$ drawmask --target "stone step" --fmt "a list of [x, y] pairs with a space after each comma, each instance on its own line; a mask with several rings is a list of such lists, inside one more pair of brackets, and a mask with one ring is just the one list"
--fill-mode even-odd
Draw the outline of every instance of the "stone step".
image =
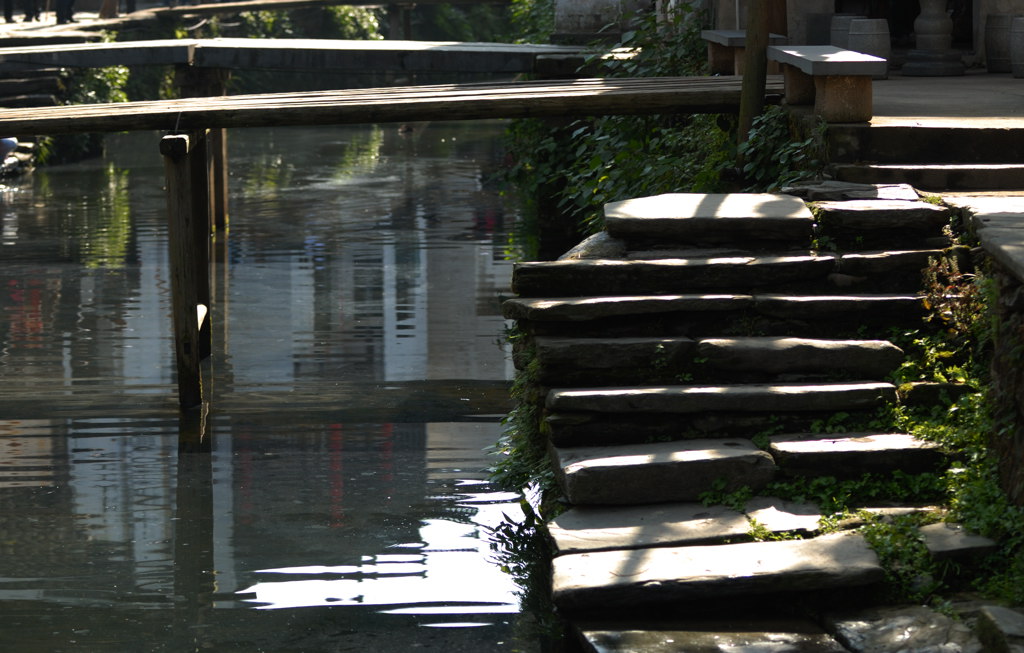
[[[794, 410], [756, 412], [720, 411], [688, 414], [682, 419], [678, 413], [636, 413], [560, 412], [547, 413], [542, 420], [542, 430], [552, 445], [565, 447], [628, 444], [693, 438], [724, 437], [750, 439], [756, 434], [781, 429], [791, 432], [809, 431], [817, 424], [834, 416], [832, 410]], [[873, 416], [877, 406], [867, 406], [860, 408], [845, 408], [843, 412], [866, 417]]]
[[910, 474], [936, 471], [945, 460], [945, 456], [937, 444], [921, 440], [908, 433], [850, 433], [833, 436], [824, 436], [816, 434], [785, 434], [771, 437], [769, 450], [783, 473], [795, 476], [833, 476], [839, 478], [859, 478], [865, 473], [886, 473], [897, 469]]
[[921, 298], [915, 294], [849, 295], [720, 294], [716, 295], [654, 295], [570, 297], [544, 299], [518, 298], [506, 300], [502, 307], [505, 318], [519, 320], [523, 327], [536, 335], [561, 334], [577, 336], [644, 335], [685, 335], [689, 336], [775, 334], [840, 337], [853, 334], [863, 326], [888, 327], [918, 323], [925, 313]]
[[[754, 525], [773, 533], [812, 537], [819, 533], [822, 515], [819, 507], [813, 504], [788, 501], [775, 497], [759, 496], [747, 501], [740, 512], [724, 506], [689, 502], [628, 505], [574, 506], [548, 522], [547, 529], [556, 556], [584, 552], [733, 543], [754, 539], [751, 532]], [[934, 524], [921, 528], [922, 534], [935, 559], [951, 558], [961, 560], [972, 555], [982, 555], [995, 544], [989, 539], [967, 533], [957, 524]], [[857, 514], [844, 520], [838, 527], [850, 531], [865, 524], [861, 512], [885, 517], [914, 514], [941, 514], [940, 508], [932, 506], [876, 507], [864, 506]]]
[[811, 240], [814, 218], [802, 200], [791, 196], [775, 194], [706, 194], [674, 193], [632, 199], [606, 204], [604, 210], [606, 231], [612, 237], [628, 241], [673, 242], [708, 244], [759, 241], [782, 241], [807, 246]]
[[839, 180], [860, 183], [893, 182], [906, 183], [922, 190], [934, 192], [968, 190], [974, 191], [1019, 190], [1024, 189], [1024, 164], [1016, 163], [927, 164], [834, 164], [830, 167], [833, 175]]
[[912, 163], [925, 164], [948, 163], [1020, 163], [1019, 152], [1024, 150], [1024, 128], [983, 128], [857, 125], [831, 124], [828, 129], [829, 161], [851, 163], [862, 161], [873, 161], [881, 163]]
[[790, 502], [774, 497], [755, 497], [745, 504], [742, 512], [719, 505], [707, 506], [701, 503], [671, 503], [630, 505], [574, 506], [547, 523], [547, 529], [557, 555], [607, 550], [712, 544], [721, 544], [751, 539], [752, 519], [760, 526], [774, 533], [795, 533], [809, 537], [817, 533], [821, 516], [819, 508], [812, 504]]
[[936, 235], [941, 233], [943, 227], [949, 224], [950, 210], [946, 207], [920, 201], [876, 200], [852, 200], [850, 201], [823, 201], [815, 204], [819, 223], [819, 230], [825, 233], [878, 231], [893, 232], [910, 231]]
[[859, 587], [881, 583], [885, 574], [875, 554], [861, 536], [849, 532], [809, 539], [717, 545], [671, 547], [573, 554], [556, 557], [553, 563], [553, 599], [557, 607], [567, 612], [641, 610], [655, 606], [742, 596]]
[[745, 514], [723, 506], [706, 506], [700, 503], [683, 502], [639, 505], [574, 506], [548, 522], [547, 531], [553, 543], [555, 555], [611, 550], [619, 550], [668, 546], [684, 546], [722, 543], [728, 540], [744, 540], [750, 530], [750, 524]]
[[921, 527], [919, 531], [926, 546], [934, 559], [941, 561], [946, 560], [961, 562], [982, 557], [994, 553], [997, 549], [996, 542], [986, 537], [970, 533], [961, 524], [946, 522], [940, 522]]
[[802, 294], [840, 289], [870, 288], [876, 292], [918, 291], [921, 283], [920, 273], [930, 260], [944, 255], [942, 249], [915, 249], [909, 250], [870, 252], [843, 255], [769, 256], [641, 260], [592, 259], [518, 263], [514, 268], [512, 286], [514, 292], [522, 297], [627, 296], [662, 293], [666, 291], [751, 293], [756, 290], [768, 291], [800, 288]]
[[724, 652], [749, 653], [850, 653], [833, 638], [811, 622], [795, 622], [792, 618], [756, 619], [736, 617], [734, 622], [723, 620], [658, 624], [652, 625], [647, 619], [636, 623], [618, 623], [602, 620], [598, 622], [578, 625], [576, 629], [585, 651], [592, 653], [716, 653]]
[[888, 383], [858, 383], [800, 384], [780, 383], [756, 384], [669, 386], [651, 386], [631, 388], [603, 388], [551, 389], [546, 397], [547, 409], [541, 428], [554, 446], [565, 447], [631, 444], [660, 440], [677, 440], [715, 436], [750, 439], [755, 434], [780, 427], [795, 432], [812, 428], [815, 422], [829, 418], [835, 412], [869, 414], [885, 403], [895, 401], [896, 388]]
[[801, 412], [840, 411], [874, 408], [896, 400], [896, 387], [889, 383], [877, 382], [854, 383], [800, 384], [779, 383], [775, 384], [699, 385], [658, 386], [625, 388], [551, 389], [546, 397], [545, 406], [551, 412], [640, 413], [685, 414], [722, 411], [748, 413], [797, 411]]
[[844, 251], [900, 247], [949, 247], [952, 241], [942, 231], [950, 222], [950, 209], [923, 201], [883, 200], [851, 200], [847, 201], [822, 201], [814, 205], [818, 220], [817, 233], [819, 243], [826, 242]]
[[927, 606], [914, 605], [910, 606], [879, 606], [837, 612], [823, 615], [823, 624], [843, 645], [845, 650], [855, 653], [951, 652], [962, 653], [994, 653], [994, 649], [985, 649], [980, 643], [965, 620], [947, 616]]
[[878, 379], [884, 377], [898, 367], [903, 359], [903, 351], [885, 340], [832, 340], [782, 337], [690, 338], [596, 338], [536, 337], [534, 341], [540, 383], [547, 385], [571, 384], [598, 385], [675, 382], [680, 378], [701, 381], [725, 380], [746, 382], [784, 378], [790, 380], [812, 378]]
[[598, 447], [553, 448], [558, 480], [568, 502], [574, 505], [626, 505], [663, 502], [696, 501], [717, 482], [725, 482], [725, 492], [747, 486], [756, 489], [768, 484], [775, 475], [775, 466], [771, 456], [745, 439], [697, 439], [695, 440]]
[[612, 295], [654, 294], [671, 290], [688, 292], [711, 291], [731, 291], [783, 286], [788, 283], [814, 281], [824, 282], [836, 266], [832, 255], [806, 255], [802, 256], [755, 256], [677, 259], [637, 260], [566, 260], [550, 262], [530, 262], [516, 264], [513, 271], [512, 291], [523, 297], [558, 297], [605, 294]]
[[841, 182], [833, 180], [823, 180], [819, 181], [801, 181], [780, 189], [780, 192], [796, 196], [808, 201], [885, 200], [914, 201], [920, 200], [921, 196], [913, 187], [907, 184], [857, 184], [849, 182]]

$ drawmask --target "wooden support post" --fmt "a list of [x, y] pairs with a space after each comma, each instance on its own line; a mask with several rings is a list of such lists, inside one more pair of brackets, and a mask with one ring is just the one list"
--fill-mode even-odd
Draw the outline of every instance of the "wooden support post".
[[189, 410], [201, 406], [203, 395], [200, 362], [209, 352], [210, 320], [208, 312], [200, 325], [200, 305], [209, 308], [210, 288], [209, 261], [210, 237], [207, 152], [202, 134], [165, 135], [159, 144], [164, 160], [167, 191], [168, 237], [172, 300], [172, 316], [180, 409]]
[[206, 131], [192, 134], [194, 143], [189, 158], [191, 181], [191, 197], [193, 217], [194, 260], [197, 300], [199, 306], [206, 307], [205, 319], [199, 321], [198, 343], [200, 360], [206, 359], [212, 353], [211, 304], [211, 281], [210, 266], [213, 202], [211, 191], [211, 169], [212, 155], [208, 134]]
[[[226, 232], [229, 220], [228, 215], [228, 165], [227, 142], [227, 130], [222, 128], [210, 130], [208, 136], [210, 149], [212, 153], [212, 168], [211, 191], [213, 208], [212, 213], [214, 227], [217, 232]], [[226, 233], [220, 233], [219, 236], [226, 237]]]
[[416, 6], [413, 4], [391, 4], [387, 6], [387, 12], [389, 24], [389, 39], [394, 40], [412, 40], [412, 9]]
[[[228, 222], [228, 178], [227, 129], [211, 129], [208, 134], [209, 142], [208, 147], [212, 154], [210, 189], [211, 193], [213, 224], [218, 231], [226, 230]], [[231, 71], [223, 68], [208, 68], [180, 65], [175, 68], [175, 82], [182, 97], [213, 97], [226, 95], [228, 83]]]
[[746, 31], [746, 44], [740, 109], [738, 123], [738, 143], [746, 142], [754, 118], [763, 111], [767, 76], [767, 61], [769, 0], [751, 0], [748, 4], [748, 19]]

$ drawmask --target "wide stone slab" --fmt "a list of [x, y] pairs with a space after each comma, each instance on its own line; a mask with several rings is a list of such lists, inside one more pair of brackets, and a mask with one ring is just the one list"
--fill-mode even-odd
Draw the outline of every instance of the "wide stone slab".
[[558, 297], [592, 295], [630, 295], [669, 292], [731, 291], [823, 280], [835, 267], [834, 257], [825, 255], [804, 256], [752, 256], [634, 261], [608, 260], [576, 260], [518, 263], [513, 269], [512, 290], [519, 295], [533, 297]]
[[776, 468], [770, 455], [754, 446], [750, 441], [737, 439], [696, 439], [692, 440], [614, 446], [555, 448], [554, 453], [559, 481], [569, 503], [576, 505], [620, 505], [699, 500], [702, 493], [709, 491], [716, 481], [725, 483], [724, 491], [730, 491], [746, 485], [757, 490], [771, 482]]
[[757, 384], [702, 386], [667, 386], [624, 388], [552, 389], [547, 395], [546, 406], [550, 411], [586, 411], [610, 413], [645, 412], [654, 413], [690, 413], [712, 411], [738, 412], [846, 410], [872, 408], [895, 400], [896, 390], [892, 384], [877, 382], [863, 383], [799, 384]]
[[829, 180], [815, 181], [799, 182], [781, 189], [783, 193], [793, 195], [809, 201], [828, 201], [865, 200], [869, 199], [882, 200], [917, 201], [921, 198], [914, 188], [908, 184], [863, 184]]
[[708, 366], [719, 370], [742, 371], [754, 370], [768, 374], [811, 372], [850, 375], [854, 378], [881, 378], [899, 366], [904, 357], [904, 352], [890, 342], [881, 340], [830, 340], [784, 337], [705, 338], [697, 343], [697, 356], [705, 360]]
[[770, 451], [782, 470], [789, 474], [805, 476], [834, 476], [844, 478], [854, 478], [866, 473], [883, 473], [898, 470], [908, 473], [934, 472], [945, 458], [937, 444], [923, 441], [908, 433], [857, 433], [838, 436], [822, 436], [811, 434], [785, 434], [771, 437]]
[[812, 234], [814, 218], [804, 202], [792, 196], [777, 194], [695, 194], [675, 193], [632, 199], [606, 204], [604, 210], [606, 229], [612, 237], [627, 239], [646, 239], [707, 242], [740, 241], [747, 239], [766, 240], [791, 240], [800, 243], [809, 242]]
[[949, 208], [920, 201], [868, 200], [855, 200], [838, 202], [820, 202], [816, 204], [819, 214], [819, 220], [826, 233], [833, 229], [848, 232], [881, 231], [906, 231], [939, 233], [949, 221]]
[[575, 506], [547, 523], [547, 528], [555, 546], [556, 555], [592, 551], [706, 544], [720, 542], [729, 538], [743, 538], [749, 530], [748, 520], [743, 514], [722, 506], [705, 506], [699, 503], [671, 503], [635, 506]]
[[615, 317], [682, 312], [715, 312], [744, 310], [752, 306], [754, 301], [752, 295], [716, 294], [692, 294], [688, 295], [644, 295], [535, 299], [519, 298], [506, 300], [502, 306], [504, 318], [513, 319], [522, 319], [538, 321], [565, 321], [580, 322]]
[[858, 534], [837, 534], [812, 539], [686, 547], [676, 547], [574, 554], [555, 558], [553, 565], [553, 599], [557, 606], [568, 612], [601, 609], [635, 609], [664, 602], [693, 601], [744, 595], [864, 586], [879, 582], [885, 577], [876, 555]]
[[766, 623], [753, 625], [746, 622], [736, 625], [735, 630], [728, 630], [729, 624], [713, 625], [702, 624], [691, 630], [657, 630], [649, 629], [611, 630], [606, 626], [580, 627], [580, 635], [585, 650], [594, 653], [835, 653], [849, 653], [835, 639], [818, 629], [807, 628], [806, 632], [791, 632], [783, 630], [789, 623]]
[[982, 653], [982, 646], [965, 623], [951, 618], [925, 606], [908, 606], [904, 607], [875, 608], [854, 612], [825, 616], [825, 626], [851, 653]]

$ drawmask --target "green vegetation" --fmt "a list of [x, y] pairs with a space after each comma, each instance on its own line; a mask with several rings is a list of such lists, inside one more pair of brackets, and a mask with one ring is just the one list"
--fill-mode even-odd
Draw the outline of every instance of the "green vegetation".
[[510, 40], [514, 42], [533, 43], [548, 43], [554, 28], [554, 0], [512, 0], [509, 14], [512, 33]]
[[[516, 121], [509, 130], [508, 147], [512, 163], [506, 175], [533, 202], [528, 205], [524, 234], [535, 233], [534, 223], [559, 220], [575, 228], [578, 235], [598, 232], [603, 226], [602, 208], [606, 202], [670, 192], [720, 192], [730, 190], [765, 191], [817, 175], [823, 166], [823, 123], [815, 126], [812, 133], [800, 136], [803, 130], [782, 108], [771, 107], [755, 121], [750, 139], [737, 151], [734, 115], [602, 116], [561, 123], [531, 119]], [[678, 3], [678, 12], [670, 23], [660, 22], [652, 12], [635, 17], [635, 29], [623, 33], [612, 57], [597, 53], [587, 58], [584, 74], [607, 77], [644, 77], [700, 75], [705, 73], [706, 45], [698, 35], [707, 18], [690, 3]], [[530, 7], [546, 7], [547, 3], [515, 3], [512, 14], [534, 34], [541, 34], [548, 24], [546, 14], [525, 14], [535, 17], [535, 24], [522, 15]], [[536, 258], [538, 249], [530, 236], [520, 236], [511, 249], [515, 255]], [[735, 167], [740, 153], [746, 162], [740, 170]]]
[[[515, 490], [533, 486], [546, 498], [554, 498], [555, 481], [554, 472], [549, 460], [544, 436], [541, 432], [540, 419], [543, 392], [537, 381], [538, 362], [532, 349], [525, 349], [526, 334], [511, 328], [506, 337], [516, 351], [516, 356], [527, 362], [524, 368], [517, 372], [511, 390], [511, 397], [515, 406], [503, 420], [504, 432], [495, 449], [500, 458], [491, 471], [491, 478], [504, 487]], [[543, 517], [553, 517], [546, 513]]]

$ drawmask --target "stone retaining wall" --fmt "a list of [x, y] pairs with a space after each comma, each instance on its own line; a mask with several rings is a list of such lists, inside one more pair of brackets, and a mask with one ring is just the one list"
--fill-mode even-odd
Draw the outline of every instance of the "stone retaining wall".
[[992, 396], [995, 412], [990, 438], [991, 446], [998, 456], [1001, 482], [1010, 499], [1018, 505], [1024, 505], [1024, 197], [1001, 196], [997, 197], [948, 197], [947, 201], [968, 210], [982, 247], [987, 255], [991, 269], [989, 273], [995, 280], [996, 298], [993, 308], [993, 324]]

